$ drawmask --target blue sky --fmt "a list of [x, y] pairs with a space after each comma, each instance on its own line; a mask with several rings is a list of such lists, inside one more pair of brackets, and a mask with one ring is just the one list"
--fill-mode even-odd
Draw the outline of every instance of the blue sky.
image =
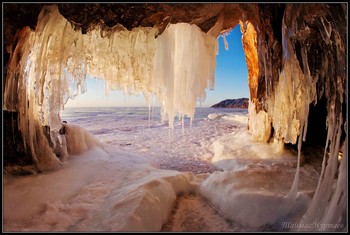
[[[240, 28], [238, 24], [226, 37], [228, 44], [228, 51], [225, 50], [224, 43], [222, 36], [219, 37], [219, 53], [216, 58], [215, 85], [214, 90], [207, 90], [206, 93], [207, 94], [205, 102], [196, 106], [209, 107], [225, 99], [232, 99], [236, 98], [249, 97], [247, 66], [246, 65], [244, 52], [242, 46]], [[108, 98], [105, 94], [104, 80], [87, 78], [87, 91], [68, 101], [65, 107], [96, 107], [119, 106], [148, 106], [143, 96], [126, 96], [122, 94], [122, 91], [110, 91]]]

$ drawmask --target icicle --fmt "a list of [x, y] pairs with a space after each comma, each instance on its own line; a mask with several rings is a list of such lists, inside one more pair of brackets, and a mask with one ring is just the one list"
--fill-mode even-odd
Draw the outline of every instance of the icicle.
[[154, 102], [154, 98], [152, 95], [152, 103], [151, 116], [151, 120], [153, 118], [154, 110], [154, 105], [155, 107]]
[[[302, 135], [304, 142], [306, 137], [308, 122], [309, 105], [316, 99], [316, 82], [313, 82], [308, 65], [307, 54], [307, 48], [303, 48], [301, 51], [304, 71], [302, 71], [293, 49], [292, 44], [290, 39], [292, 32], [288, 31], [284, 21], [282, 29], [283, 35], [283, 53], [285, 54], [283, 70], [280, 73], [280, 78], [276, 88], [275, 87], [274, 108], [270, 111], [273, 118], [273, 126], [278, 137], [283, 137], [285, 142], [296, 143], [298, 135]], [[301, 133], [301, 129], [304, 125], [303, 133]]]
[[184, 115], [181, 115], [181, 119], [182, 129], [182, 135], [184, 135], [184, 130], [185, 132], [184, 127]]
[[344, 144], [343, 151], [345, 157], [341, 159], [341, 162], [339, 168], [339, 172], [338, 179], [335, 192], [334, 193], [325, 214], [323, 217], [321, 221], [322, 224], [338, 224], [342, 225], [341, 223], [341, 219], [345, 220], [345, 218], [342, 218], [342, 213], [346, 210], [347, 206], [346, 195], [347, 188], [346, 186], [348, 185], [346, 181], [347, 177], [346, 173], [347, 173], [346, 167], [347, 165], [347, 154], [346, 149]]
[[[286, 197], [292, 200], [296, 200], [297, 196], [298, 188], [299, 177], [300, 169], [300, 161], [301, 153], [302, 141], [302, 137], [303, 136], [299, 135], [298, 142], [298, 152], [297, 167], [293, 182], [292, 186], [290, 190], [290, 191]], [[302, 127], [302, 129], [304, 128], [306, 127]]]
[[[336, 189], [339, 193], [338, 194], [334, 194], [332, 189], [333, 185], [333, 180], [335, 176], [338, 162], [339, 145], [340, 141], [341, 131], [339, 130], [341, 127], [341, 116], [339, 121], [336, 125], [334, 131], [329, 131], [333, 133], [329, 135], [330, 139], [330, 146], [329, 159], [325, 156], [322, 168], [323, 172], [319, 180], [318, 186], [310, 206], [305, 214], [301, 220], [302, 223], [307, 223], [311, 222], [320, 221], [324, 218], [324, 220], [330, 219], [329, 216], [334, 208], [330, 208], [334, 203], [330, 202], [334, 200], [338, 200], [339, 196], [340, 191], [346, 192], [342, 190], [347, 188], [342, 184], [346, 183], [343, 178], [339, 178], [345, 175], [340, 175], [338, 179], [338, 184]], [[333, 130], [333, 123], [328, 127]], [[325, 162], [326, 160], [328, 165], [324, 168]], [[327, 213], [326, 211], [330, 211]]]
[[287, 27], [285, 24], [284, 20], [282, 20], [282, 35], [283, 39], [282, 41], [283, 55], [284, 55], [283, 59], [284, 61], [288, 59], [289, 57], [289, 52], [290, 48], [289, 47], [287, 38], [289, 38], [285, 35], [287, 35], [288, 28]]
[[190, 130], [192, 130], [193, 117], [190, 117]]
[[309, 109], [307, 105], [307, 109], [306, 113], [307, 113], [305, 117], [304, 124], [304, 131], [302, 132], [303, 134], [303, 139], [304, 143], [306, 141], [306, 137], [308, 124], [308, 116], [309, 112], [308, 108]]
[[229, 50], [228, 47], [228, 43], [226, 39], [226, 34], [224, 34], [222, 35], [223, 39], [226, 52], [227, 51]]
[[194, 116], [196, 101], [205, 98], [205, 91], [208, 83], [213, 85], [215, 66], [215, 52], [216, 38], [204, 33], [196, 26], [183, 23], [171, 25], [157, 38], [156, 52], [155, 55], [154, 81], [152, 89], [155, 91], [155, 95], [159, 101], [162, 101], [162, 108], [166, 114], [169, 122], [169, 126], [173, 129], [173, 119], [177, 114], [186, 115], [190, 118]]
[[[320, 30], [321, 35], [323, 39], [327, 45], [331, 43], [330, 37], [331, 37], [332, 28], [331, 23], [326, 20], [328, 19], [324, 19], [322, 16], [321, 19], [321, 20], [323, 27], [324, 30]], [[327, 25], [325, 25], [325, 20], [326, 22]]]
[[151, 106], [152, 105], [148, 104], [148, 116], [149, 130], [151, 126]]
[[[295, 35], [298, 31], [293, 24], [287, 31], [285, 15], [282, 24], [282, 41], [284, 58], [282, 71], [280, 73], [279, 83], [275, 89], [275, 97], [273, 97], [273, 109], [270, 111], [273, 118], [272, 123], [277, 138], [283, 138], [285, 142], [295, 143], [298, 136], [298, 163], [297, 170], [292, 187], [287, 197], [295, 198], [297, 191], [297, 185], [299, 174], [300, 154], [302, 143], [306, 138], [308, 126], [309, 105], [317, 100], [316, 87], [317, 79], [311, 77], [308, 60], [307, 45], [302, 45], [301, 54], [303, 65], [303, 71], [300, 67], [293, 46], [291, 39], [295, 40]], [[321, 173], [317, 188], [310, 205], [300, 222], [302, 224], [323, 223], [321, 224], [340, 223], [340, 220], [344, 220], [343, 213], [346, 207], [346, 197], [347, 193], [345, 168], [343, 164], [338, 168], [338, 157], [341, 134], [342, 118], [341, 104], [336, 103], [335, 95], [331, 94], [331, 85], [327, 83], [325, 93], [328, 101], [327, 108], [328, 112], [327, 119], [328, 133]], [[324, 59], [323, 70], [320, 71], [322, 78], [329, 79], [327, 76], [333, 76], [329, 72], [328, 66], [329, 60], [327, 56]], [[333, 30], [328, 22], [327, 28], [323, 23], [325, 35], [321, 36], [327, 41]], [[336, 95], [342, 96], [344, 92], [341, 83], [341, 77], [337, 78], [339, 82]], [[339, 52], [345, 52], [341, 42], [338, 47]], [[336, 186], [334, 180], [338, 169], [339, 170], [339, 173]], [[322, 230], [322, 227], [314, 227], [313, 230]], [[343, 156], [341, 164], [346, 161]], [[306, 33], [310, 30], [306, 27]], [[329, 158], [327, 157], [329, 149]]]
[[39, 168], [43, 170], [56, 168], [61, 163], [50, 150], [42, 130], [42, 126], [49, 126], [54, 130], [58, 130], [62, 126], [59, 113], [68, 99], [86, 91], [86, 77], [88, 76], [105, 80], [107, 94], [111, 88], [123, 90], [125, 95], [136, 94], [154, 95], [162, 106], [162, 121], [167, 120], [170, 128], [174, 127], [174, 117], [179, 114], [193, 119], [197, 100], [203, 101], [206, 96], [205, 89], [214, 89], [214, 80], [218, 36], [222, 29], [223, 15], [219, 20], [207, 33], [202, 32], [200, 28], [195, 25], [183, 23], [169, 25], [162, 34], [155, 38], [158, 33], [157, 28], [135, 28], [130, 31], [116, 26], [106, 31], [98, 25], [85, 34], [74, 30], [72, 26], [60, 13], [56, 5], [44, 6], [39, 16], [35, 33], [27, 27], [19, 32], [17, 45], [11, 56], [9, 64], [4, 95], [4, 104], [5, 110], [20, 111], [19, 128], [23, 134], [23, 140], [29, 148]]
[[[44, 7], [39, 16], [35, 32], [25, 27], [18, 35], [18, 42], [9, 61], [4, 97], [4, 109], [15, 111], [18, 106], [19, 118], [19, 128], [23, 136], [24, 146], [28, 147], [39, 170], [46, 170], [53, 169], [59, 166], [60, 162], [50, 149], [42, 130], [42, 126], [50, 126], [52, 130], [60, 128], [61, 124], [59, 113], [68, 99], [76, 96], [79, 92], [83, 93], [86, 89], [85, 80], [87, 74], [106, 80], [107, 88], [121, 87], [136, 93], [145, 91], [149, 92], [150, 83], [153, 76], [153, 61], [156, 42], [154, 38], [156, 29], [146, 28], [140, 28], [130, 31], [112, 30], [107, 37], [102, 38], [101, 29], [97, 28], [84, 35], [73, 29], [71, 25], [59, 12], [57, 6], [52, 5]], [[16, 58], [20, 58], [19, 62]]]

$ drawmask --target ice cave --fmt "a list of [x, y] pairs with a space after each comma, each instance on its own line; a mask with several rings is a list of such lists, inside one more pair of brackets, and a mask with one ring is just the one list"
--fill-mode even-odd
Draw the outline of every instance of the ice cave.
[[[348, 208], [347, 179], [347, 11], [348, 3], [281, 3], [275, 4], [253, 3], [217, 3], [213, 4], [191, 3], [172, 4], [168, 3], [86, 3], [82, 4], [60, 3], [3, 3], [3, 203], [3, 231], [176, 231], [187, 223], [185, 231], [259, 231], [347, 231]], [[152, 147], [140, 147], [139, 153], [125, 151], [102, 144], [98, 138], [80, 126], [62, 122], [61, 112], [68, 100], [86, 91], [86, 76], [106, 80], [106, 94], [111, 90], [121, 90], [126, 94], [143, 94], [151, 107], [151, 100], [155, 99], [161, 104], [159, 118], [167, 123], [165, 134], [142, 135], [142, 141], [158, 145], [156, 138], [176, 138], [177, 118], [182, 117], [182, 129], [187, 116], [196, 132], [195, 116], [196, 102], [206, 99], [206, 89], [215, 89], [215, 70], [219, 36], [240, 24], [248, 72], [249, 106], [246, 116], [226, 116], [226, 119], [244, 120], [243, 124], [231, 125], [231, 129], [239, 126], [241, 132], [225, 130], [225, 134], [216, 139], [208, 137], [215, 131], [208, 126], [206, 143], [211, 146], [213, 154], [210, 158], [221, 169], [207, 173], [197, 173], [160, 169], [144, 160]], [[307, 149], [312, 151], [321, 148], [319, 171], [313, 171], [303, 162], [307, 161]], [[188, 207], [196, 207], [211, 222], [190, 221], [194, 218], [187, 214]], [[294, 152], [291, 165], [269, 157], [285, 151]], [[182, 144], [195, 144], [199, 154], [204, 143], [193, 137], [186, 141]], [[205, 122], [210, 125], [224, 115], [209, 115]], [[240, 146], [238, 140], [259, 144], [259, 150], [252, 145]], [[172, 151], [171, 147], [159, 145], [158, 150], [167, 153]], [[256, 160], [243, 159], [244, 154], [250, 155], [257, 154]], [[184, 224], [171, 224], [176, 218]], [[105, 119], [105, 129], [112, 128]], [[219, 216], [219, 221], [205, 213]], [[304, 186], [311, 180], [312, 189]], [[204, 200], [194, 202], [198, 195]], [[133, 146], [128, 142], [123, 147]], [[247, 182], [237, 180], [245, 178]]]

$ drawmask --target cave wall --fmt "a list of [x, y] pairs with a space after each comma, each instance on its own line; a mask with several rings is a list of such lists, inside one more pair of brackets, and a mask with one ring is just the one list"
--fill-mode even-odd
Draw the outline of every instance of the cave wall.
[[246, 61], [248, 73], [248, 83], [250, 96], [250, 100], [256, 100], [257, 98], [258, 84], [259, 66], [258, 62], [257, 43], [257, 35], [256, 31], [254, 27], [249, 21], [245, 22], [240, 21], [240, 25], [242, 36], [242, 44], [245, 54]]
[[[321, 112], [327, 111], [337, 117], [341, 114], [346, 117], [345, 105], [347, 96], [346, 91], [346, 30], [347, 24], [345, 4], [112, 4], [70, 4], [58, 4], [59, 11], [73, 25], [75, 29], [84, 33], [88, 32], [94, 25], [101, 24], [107, 32], [112, 26], [119, 25], [129, 30], [136, 27], [157, 27], [160, 35], [169, 23], [184, 22], [197, 25], [204, 32], [208, 32], [218, 21], [223, 20], [219, 32], [224, 32], [232, 28], [241, 22], [244, 46], [248, 68], [251, 101], [254, 106], [253, 110], [256, 114], [256, 127], [265, 126], [264, 136], [261, 140], [267, 142], [272, 137], [280, 139], [285, 139], [286, 132], [277, 133], [274, 110], [276, 91], [281, 79], [280, 75], [286, 63], [287, 53], [295, 54], [298, 64], [299, 73], [307, 75], [316, 90], [315, 97], [310, 97], [308, 107], [316, 104], [321, 97], [325, 96], [325, 101], [319, 103]], [[20, 30], [25, 26], [35, 29], [38, 15], [45, 4], [23, 4], [5, 3], [3, 7], [4, 16], [3, 43], [5, 49], [3, 65], [7, 66], [9, 59], [21, 37]], [[5, 133], [20, 135], [16, 128], [4, 126]], [[314, 136], [313, 130], [326, 127], [325, 123], [320, 127], [313, 127], [307, 132], [309, 136]], [[18, 110], [10, 110], [15, 113], [3, 118], [15, 117]], [[3, 83], [6, 84], [6, 68], [3, 74]], [[345, 137], [344, 123], [342, 124], [343, 140]], [[283, 29], [288, 30], [287, 34], [283, 37]], [[301, 85], [303, 89], [309, 90], [305, 85]], [[14, 154], [6, 154], [4, 158], [9, 157]], [[305, 103], [304, 114], [308, 111]], [[318, 142], [325, 141], [324, 136]], [[261, 110], [262, 114], [258, 115]]]
[[[315, 119], [333, 116], [339, 117], [341, 113], [345, 122], [346, 86], [347, 73], [346, 68], [346, 4], [258, 4], [258, 20], [251, 21], [257, 33], [258, 72], [255, 68], [253, 72], [249, 70], [249, 60], [253, 60], [254, 54], [245, 52], [247, 57], [250, 91], [256, 88], [250, 84], [257, 84], [256, 96], [251, 92], [251, 99], [255, 111], [250, 120], [260, 112], [268, 114], [272, 126], [270, 136], [278, 139], [282, 139], [287, 143], [296, 144], [296, 134], [299, 135], [304, 121], [308, 138], [304, 137], [302, 141], [313, 143], [326, 143], [326, 134], [319, 135], [319, 129], [326, 130], [326, 123]], [[286, 99], [295, 101], [279, 101], [283, 98], [277, 88], [284, 91], [283, 85], [286, 81], [285, 74], [289, 75], [293, 89]], [[281, 107], [285, 109], [284, 115], [290, 112], [290, 121], [284, 123], [284, 127], [294, 121], [286, 131], [279, 128], [280, 122], [277, 113], [282, 112]], [[254, 125], [265, 127], [265, 136], [264, 140], [269, 141], [268, 134], [271, 125], [266, 120]], [[248, 41], [243, 33], [243, 46], [247, 47]], [[311, 117], [307, 117], [310, 108], [313, 112]], [[318, 102], [325, 95], [326, 102]], [[346, 138], [344, 125], [342, 129], [344, 139]], [[308, 129], [308, 123], [311, 123], [312, 128]], [[300, 96], [305, 102], [299, 102]], [[319, 115], [313, 115], [316, 109]], [[298, 118], [291, 117], [294, 113]], [[296, 109], [291, 113], [290, 109]], [[255, 77], [258, 73], [257, 82]], [[298, 95], [298, 88], [301, 93]], [[298, 62], [294, 63], [294, 59]]]

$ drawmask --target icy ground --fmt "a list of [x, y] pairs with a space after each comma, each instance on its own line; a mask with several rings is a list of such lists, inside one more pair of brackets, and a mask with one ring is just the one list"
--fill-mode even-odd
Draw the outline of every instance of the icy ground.
[[[285, 197], [290, 190], [296, 169], [297, 152], [290, 150], [276, 152], [272, 146], [253, 141], [247, 133], [247, 110], [209, 109], [197, 109], [191, 128], [189, 119], [185, 117], [183, 129], [181, 119], [174, 120], [174, 131], [169, 130], [168, 125], [160, 122], [159, 110], [153, 109], [149, 117], [148, 110], [143, 108], [116, 109], [112, 108], [101, 108], [97, 110], [85, 109], [67, 109], [61, 119], [71, 124], [76, 124], [86, 129], [102, 142], [104, 148], [92, 147], [87, 151], [70, 157], [58, 171], [19, 177], [12, 177], [5, 175], [3, 199], [4, 207], [4, 231], [289, 231], [283, 227], [283, 222], [297, 221], [305, 210], [317, 185], [319, 174], [319, 162], [309, 160], [302, 164], [298, 192], [296, 200]], [[317, 154], [311, 151], [311, 155]]]

